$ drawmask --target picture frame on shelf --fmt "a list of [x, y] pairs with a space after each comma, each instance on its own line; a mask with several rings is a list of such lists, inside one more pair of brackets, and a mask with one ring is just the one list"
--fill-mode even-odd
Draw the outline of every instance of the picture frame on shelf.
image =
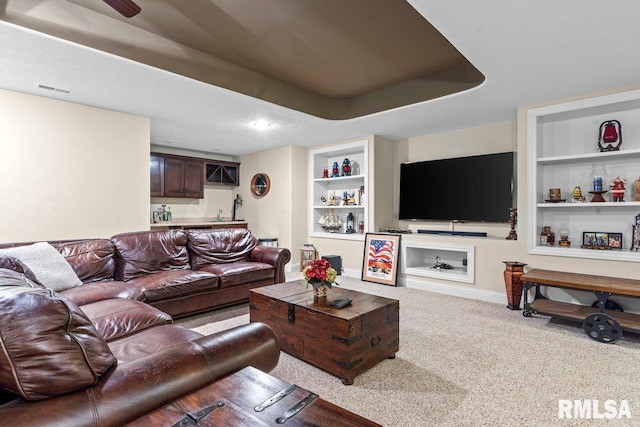
[[617, 250], [621, 250], [623, 245], [623, 238], [622, 233], [598, 232], [583, 232], [582, 248], [586, 249]]
[[632, 244], [630, 249], [631, 251], [640, 252], [640, 225], [634, 225], [633, 228], [632, 240]]
[[367, 233], [365, 237], [363, 264], [361, 280], [393, 286], [396, 286], [398, 269], [400, 245], [400, 235], [388, 234]]
[[622, 233], [608, 233], [608, 244], [611, 249], [616, 250], [621, 250], [622, 248]]

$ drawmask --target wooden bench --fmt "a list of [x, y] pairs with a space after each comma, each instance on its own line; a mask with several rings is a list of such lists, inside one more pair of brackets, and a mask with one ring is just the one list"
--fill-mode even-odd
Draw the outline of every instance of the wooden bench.
[[[594, 340], [607, 343], [614, 343], [621, 338], [623, 330], [640, 334], [640, 315], [628, 313], [611, 309], [613, 305], [608, 300], [611, 295], [618, 295], [632, 297], [640, 297], [640, 280], [629, 279], [574, 273], [538, 269], [534, 269], [522, 276], [524, 291], [524, 308], [523, 315], [529, 317], [534, 313], [548, 315], [570, 320], [583, 322], [585, 333]], [[592, 292], [597, 297], [597, 307], [586, 306], [550, 300], [542, 295], [540, 291], [540, 286], [579, 290]], [[535, 286], [536, 288], [534, 300], [529, 304], [528, 300], [528, 291]]]

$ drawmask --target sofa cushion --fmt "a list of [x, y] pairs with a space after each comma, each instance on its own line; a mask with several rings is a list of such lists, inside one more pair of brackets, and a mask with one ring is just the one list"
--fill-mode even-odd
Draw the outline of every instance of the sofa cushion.
[[189, 269], [189, 256], [187, 250], [187, 233], [181, 230], [169, 230], [165, 231], [125, 233], [114, 236], [110, 239], [116, 248], [116, 279], [126, 281], [145, 275], [161, 271]]
[[83, 388], [97, 383], [101, 375], [116, 363], [116, 359], [105, 342], [82, 311], [73, 303], [65, 298], [57, 295], [50, 289], [43, 289], [9, 286], [0, 286], [0, 311], [2, 318], [0, 325], [0, 388], [19, 395], [28, 400], [41, 400]]
[[270, 279], [273, 284], [275, 269], [272, 265], [258, 262], [235, 262], [226, 264], [213, 264], [202, 267], [201, 271], [206, 271], [218, 275], [221, 289]]
[[188, 230], [188, 247], [190, 255], [191, 266], [195, 271], [206, 265], [226, 263], [230, 263], [249, 260], [251, 251], [257, 246], [258, 240], [253, 236], [249, 230], [241, 228], [234, 228], [230, 229], [206, 230]]
[[58, 251], [47, 242], [39, 242], [31, 245], [13, 247], [4, 249], [0, 249], [0, 255], [5, 255], [12, 256], [19, 259], [30, 268], [40, 283], [48, 288], [58, 291], [81, 285], [82, 283], [70, 265]]
[[105, 281], [101, 282], [88, 283], [81, 286], [59, 292], [64, 296], [80, 306], [107, 299], [115, 299], [113, 298], [136, 300], [140, 301], [144, 300], [143, 290], [135, 286], [132, 286], [126, 282], [118, 281]]
[[140, 359], [144, 357], [161, 353], [174, 346], [189, 342], [202, 337], [202, 334], [182, 327], [174, 324], [167, 324], [154, 327], [109, 343], [109, 347], [120, 363], [126, 363]]
[[115, 274], [115, 262], [114, 255], [115, 249], [112, 243], [107, 239], [93, 239], [71, 242], [53, 243], [53, 245], [61, 254], [71, 266], [81, 281], [85, 283], [113, 279]]
[[163, 271], [138, 277], [127, 282], [131, 286], [135, 286], [142, 290], [145, 302], [151, 303], [208, 291], [217, 290], [219, 287], [219, 280], [217, 276], [209, 272], [204, 271], [182, 270], [172, 270], [170, 271]]
[[169, 324], [173, 322], [172, 317], [168, 314], [140, 301], [116, 299], [108, 299], [81, 306], [81, 310], [86, 314], [105, 341], [111, 341], [122, 338], [149, 328], [164, 324]]

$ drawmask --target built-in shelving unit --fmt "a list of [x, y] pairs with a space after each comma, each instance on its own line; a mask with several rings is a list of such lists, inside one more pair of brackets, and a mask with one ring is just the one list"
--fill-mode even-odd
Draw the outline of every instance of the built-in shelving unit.
[[[309, 234], [313, 237], [320, 237], [353, 240], [364, 240], [364, 234], [368, 229], [368, 147], [369, 141], [361, 141], [334, 145], [329, 147], [310, 150], [309, 169], [310, 173], [309, 210]], [[349, 213], [353, 214], [356, 233], [346, 234], [344, 226], [337, 230], [330, 231], [323, 227], [319, 222], [322, 218], [332, 214], [346, 224]], [[349, 159], [351, 166], [351, 175], [325, 178], [323, 176], [324, 168], [328, 169], [329, 177], [332, 173], [332, 167], [335, 161], [340, 170], [345, 159]], [[350, 204], [344, 205], [342, 201], [345, 191]], [[359, 232], [358, 222], [363, 222], [362, 233]], [[334, 205], [330, 205], [331, 200], [335, 200]]]
[[[632, 228], [635, 217], [640, 211], [640, 201], [635, 201], [633, 191], [634, 181], [640, 178], [640, 90], [528, 110], [528, 250], [532, 254], [640, 262], [640, 253], [630, 250], [632, 242]], [[609, 190], [609, 184], [616, 176], [628, 180], [623, 202], [613, 202], [610, 191], [604, 194], [605, 202], [592, 202], [593, 179], [595, 173], [603, 176], [603, 190]], [[621, 125], [622, 143], [618, 151], [600, 152], [598, 146], [599, 133], [601, 124], [610, 120], [618, 120]], [[622, 248], [605, 250], [581, 248], [584, 232], [622, 233]], [[540, 236], [543, 226], [549, 226], [556, 235], [555, 246], [541, 245]], [[561, 188], [562, 203], [549, 203], [549, 188]], [[571, 247], [558, 246], [559, 233], [561, 229], [568, 230]], [[579, 186], [587, 202], [573, 203], [573, 190]]]
[[403, 274], [442, 279], [467, 283], [474, 283], [475, 259], [475, 250], [474, 246], [468, 245], [444, 244], [428, 242], [406, 241], [402, 241], [401, 245], [402, 265]]

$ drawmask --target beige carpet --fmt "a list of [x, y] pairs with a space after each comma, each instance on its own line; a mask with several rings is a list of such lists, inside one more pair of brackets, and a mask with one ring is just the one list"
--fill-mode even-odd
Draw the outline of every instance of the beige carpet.
[[[521, 311], [512, 311], [501, 305], [442, 295], [414, 289], [389, 287], [341, 276], [340, 284], [345, 287], [400, 300], [400, 350], [394, 359], [386, 360], [355, 379], [354, 385], [344, 386], [339, 379], [282, 352], [278, 367], [271, 374], [283, 380], [314, 391], [325, 399], [386, 426], [593, 426], [605, 424], [613, 426], [640, 426], [640, 336], [626, 333], [615, 345], [596, 342], [588, 338], [578, 324], [552, 320], [546, 317], [524, 318]], [[628, 400], [632, 417], [615, 420], [579, 419], [558, 419], [559, 399], [578, 400], [599, 399], [600, 413], [605, 413], [604, 402], [608, 400]], [[249, 322], [248, 304], [180, 321], [185, 326], [207, 334]]]

